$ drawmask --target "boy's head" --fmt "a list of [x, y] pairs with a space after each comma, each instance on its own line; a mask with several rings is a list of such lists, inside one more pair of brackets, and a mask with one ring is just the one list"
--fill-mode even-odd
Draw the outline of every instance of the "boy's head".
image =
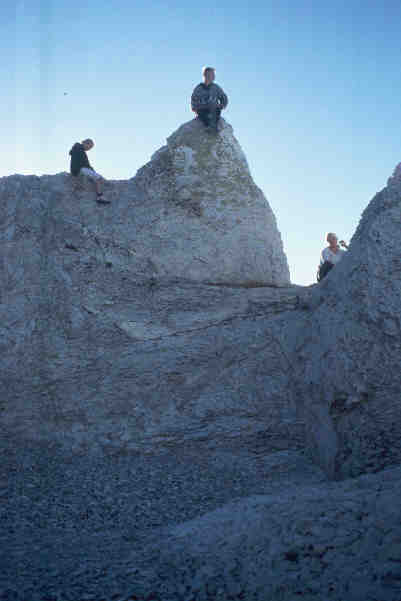
[[326, 239], [329, 244], [329, 245], [333, 246], [337, 245], [337, 241], [338, 239], [336, 234], [332, 232], [328, 232], [326, 236]]
[[89, 149], [93, 148], [94, 144], [93, 140], [88, 138], [82, 141], [82, 145], [86, 151], [91, 150]]
[[207, 85], [211, 84], [214, 81], [215, 77], [215, 69], [211, 67], [204, 67], [202, 70], [203, 80], [204, 78], [204, 83]]

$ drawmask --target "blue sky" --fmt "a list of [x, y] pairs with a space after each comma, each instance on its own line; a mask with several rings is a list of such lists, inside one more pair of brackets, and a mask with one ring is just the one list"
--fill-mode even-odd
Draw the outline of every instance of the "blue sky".
[[0, 175], [57, 173], [68, 169], [68, 150], [74, 142], [90, 136], [97, 142], [89, 157], [95, 168], [109, 179], [130, 179], [179, 125], [192, 118], [188, 103], [193, 88], [201, 79], [201, 67], [207, 63], [217, 67], [217, 81], [231, 98], [225, 117], [233, 126], [235, 134], [247, 156], [254, 180], [263, 190], [277, 218], [294, 283], [305, 284], [313, 283], [325, 232], [332, 231], [349, 240], [357, 225], [362, 211], [376, 191], [384, 187], [393, 168], [401, 159], [400, 144], [401, 46], [400, 41], [401, 3], [392, 0], [372, 1], [258, 0], [248, 4], [223, 0], [208, 5], [177, 0], [140, 2], [121, 0], [115, 3], [102, 0], [17, 0], [12, 7], [0, 7], [0, 40], [2, 88], [2, 143], [0, 147]]

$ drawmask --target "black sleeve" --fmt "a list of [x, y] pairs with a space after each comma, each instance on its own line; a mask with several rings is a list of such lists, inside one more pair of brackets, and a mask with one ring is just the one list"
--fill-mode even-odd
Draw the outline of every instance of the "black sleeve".
[[89, 162], [86, 152], [82, 149], [81, 148], [79, 159], [80, 164], [80, 168], [84, 167], [92, 169], [92, 168]]
[[220, 95], [219, 96], [219, 100], [222, 106], [222, 108], [226, 108], [228, 104], [228, 98], [224, 91], [223, 92], [222, 88], [219, 88]]
[[198, 84], [193, 91], [191, 98], [191, 110], [195, 112], [201, 109], [202, 107], [199, 96], [199, 86]]
[[324, 261], [319, 267], [317, 275], [317, 281], [320, 282], [328, 273], [333, 267], [334, 266], [331, 262], [327, 261]]
[[84, 149], [81, 144], [77, 144], [73, 146], [70, 152], [71, 159], [71, 163], [70, 168], [72, 175], [78, 176], [80, 171], [81, 167], [86, 167], [92, 169], [92, 167], [89, 162], [87, 155]]

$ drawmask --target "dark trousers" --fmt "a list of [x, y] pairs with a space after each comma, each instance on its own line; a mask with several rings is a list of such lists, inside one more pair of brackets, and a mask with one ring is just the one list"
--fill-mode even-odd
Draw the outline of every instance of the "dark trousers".
[[203, 109], [196, 111], [199, 118], [206, 127], [210, 127], [217, 130], [217, 125], [220, 118], [221, 109], [218, 108], [214, 109]]

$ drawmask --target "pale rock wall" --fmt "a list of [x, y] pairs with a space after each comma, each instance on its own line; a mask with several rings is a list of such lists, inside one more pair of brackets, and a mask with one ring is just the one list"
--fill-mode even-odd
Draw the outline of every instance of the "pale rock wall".
[[[132, 180], [107, 182], [105, 193], [112, 201], [109, 206], [96, 205], [93, 183], [74, 179], [66, 173], [43, 177], [17, 175], [0, 179], [1, 301], [1, 324], [2, 376], [0, 380], [1, 436], [60, 444], [67, 449], [136, 449], [188, 440], [211, 440], [215, 438], [250, 436], [269, 430], [273, 448], [282, 448], [290, 438], [298, 447], [302, 438], [302, 424], [294, 424], [294, 407], [289, 403], [286, 385], [287, 361], [278, 353], [281, 315], [297, 307], [297, 288], [278, 286], [254, 289], [247, 286], [274, 280], [275, 285], [288, 280], [286, 262], [270, 208], [250, 178], [245, 158], [228, 125], [222, 126], [222, 157], [213, 160], [213, 169], [222, 172], [213, 185], [226, 186], [239, 170], [240, 191], [232, 182], [232, 206], [222, 192], [218, 211], [207, 195], [212, 193], [207, 162], [197, 167], [199, 194], [182, 205], [166, 197], [165, 180], [170, 181], [170, 159], [163, 150]], [[189, 172], [193, 141], [199, 136], [205, 151], [216, 146], [193, 121], [171, 137], [177, 140], [176, 171]], [[256, 215], [271, 228], [272, 245], [266, 236], [260, 250], [249, 251], [255, 237]], [[238, 287], [208, 286], [202, 280], [233, 281]], [[195, 260], [204, 245], [208, 263]], [[188, 206], [193, 202], [207, 217], [201, 218]], [[265, 322], [265, 316], [277, 317], [277, 327]], [[262, 349], [270, 358], [266, 369]], [[142, 184], [149, 173], [149, 189]], [[247, 364], [249, 368], [242, 372], [237, 367]], [[285, 277], [277, 275], [283, 265]], [[277, 263], [271, 260], [277, 250]]]
[[[337, 600], [400, 599], [400, 468], [382, 469], [401, 462], [401, 272], [399, 243], [401, 227], [401, 184], [398, 170], [365, 210], [347, 255], [320, 284], [307, 289], [289, 285], [278, 233], [268, 205], [250, 179], [246, 161], [224, 122], [220, 142], [206, 136], [197, 121], [184, 125], [131, 181], [108, 183], [111, 206], [96, 206], [93, 186], [85, 182], [77, 189], [68, 174], [38, 177], [14, 176], [0, 179], [0, 355], [0, 437], [2, 453], [2, 501], [12, 499], [2, 516], [9, 533], [1, 532], [6, 570], [0, 572], [0, 592], [13, 599], [150, 598], [151, 592], [164, 601], [188, 598], [207, 599], [332, 599]], [[236, 479], [245, 472], [264, 487], [263, 495], [237, 488]], [[213, 511], [205, 500], [216, 499], [217, 484], [236, 500]], [[326, 477], [304, 459], [304, 420], [308, 454], [325, 469]], [[210, 272], [194, 263], [200, 249], [206, 254]], [[325, 477], [340, 479], [369, 472], [380, 472], [329, 484]], [[220, 158], [211, 164], [206, 151], [221, 149]], [[270, 232], [257, 248], [249, 239]], [[105, 507], [120, 519], [104, 521]], [[275, 283], [273, 287], [246, 288], [252, 283]], [[235, 287], [206, 284], [210, 281], [237, 283]]]
[[[2, 372], [0, 383], [3, 432], [65, 441], [72, 446], [93, 445], [135, 448], [156, 442], [247, 435], [267, 429], [279, 444], [301, 444], [303, 420], [307, 421], [308, 450], [330, 477], [338, 478], [380, 469], [401, 460], [401, 414], [400, 313], [401, 285], [399, 244], [401, 185], [396, 170], [388, 185], [367, 207], [345, 257], [319, 286], [311, 287], [307, 303], [299, 300], [306, 295], [295, 287], [245, 290], [211, 286], [191, 280], [206, 277], [206, 271], [180, 270], [177, 257], [194, 264], [185, 251], [192, 222], [196, 245], [211, 230], [213, 235], [205, 247], [214, 256], [210, 281], [229, 264], [217, 259], [219, 252], [234, 252], [240, 271], [244, 269], [241, 225], [235, 230], [236, 210], [247, 190], [250, 205], [269, 213], [249, 175], [246, 162], [227, 125], [223, 123], [221, 161], [211, 167], [201, 151], [219, 144], [194, 121], [181, 127], [134, 180], [110, 183], [107, 192], [113, 203], [105, 208], [95, 204], [93, 187], [87, 183], [77, 189], [68, 174], [38, 177], [14, 176], [0, 180], [1, 292], [0, 317]], [[214, 193], [214, 202], [205, 202], [211, 183], [224, 188], [224, 181], [235, 178], [236, 168], [241, 173], [226, 212], [217, 211], [216, 198], [227, 199], [227, 193]], [[200, 201], [179, 196], [189, 181], [206, 169], [219, 169], [225, 176], [199, 179]], [[220, 251], [210, 241], [226, 240]], [[226, 242], [236, 231], [237, 244]], [[189, 145], [200, 138], [197, 152]], [[243, 286], [249, 281], [245, 277], [236, 283]], [[180, 168], [185, 180], [177, 180]]]
[[401, 461], [401, 262], [400, 243], [401, 221], [401, 180], [393, 176], [389, 181], [388, 186], [376, 195], [365, 210], [345, 257], [312, 292], [310, 304], [311, 310], [296, 335], [297, 339], [294, 349], [295, 381], [294, 394], [302, 414], [306, 416], [309, 451], [331, 477], [339, 478], [376, 470]]
[[155, 260], [159, 272], [165, 276], [184, 277], [196, 281], [231, 284], [284, 286], [289, 284], [289, 271], [280, 236], [273, 213], [261, 190], [253, 182], [245, 156], [233, 134], [232, 127], [222, 119], [218, 137], [210, 133], [195, 119], [183, 125], [167, 139], [167, 144], [153, 155], [151, 162], [138, 171], [135, 181], [144, 190], [153, 212], [161, 216], [154, 224], [151, 235], [157, 239], [162, 252]]

